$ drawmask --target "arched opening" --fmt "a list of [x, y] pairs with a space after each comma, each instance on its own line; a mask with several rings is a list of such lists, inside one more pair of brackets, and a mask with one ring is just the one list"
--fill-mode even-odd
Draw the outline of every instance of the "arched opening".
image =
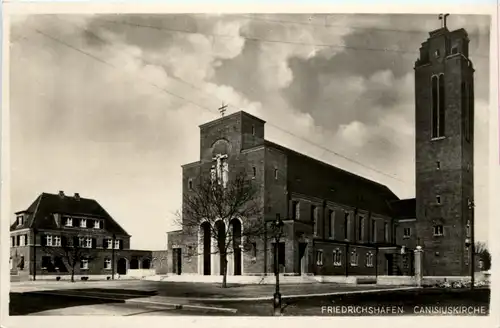
[[121, 275], [125, 275], [127, 272], [127, 260], [124, 258], [120, 258], [117, 263], [117, 273]]
[[138, 269], [139, 267], [139, 261], [135, 258], [133, 258], [130, 262], [130, 269]]
[[200, 227], [201, 233], [201, 238], [200, 242], [202, 243], [203, 251], [203, 275], [210, 275], [211, 273], [211, 228], [209, 223], [207, 222], [203, 222]]
[[220, 269], [218, 274], [223, 275], [224, 271], [224, 268], [226, 264], [225, 261], [226, 257], [225, 256], [226, 254], [224, 253], [226, 248], [225, 247], [226, 240], [225, 231], [225, 226], [224, 221], [220, 220], [215, 223], [215, 231], [217, 231], [217, 252], [219, 253], [219, 257], [220, 263], [219, 267]]
[[242, 275], [242, 257], [241, 242], [242, 228], [240, 220], [236, 219], [232, 219], [231, 223], [233, 239], [233, 246], [232, 244], [233, 251], [233, 255], [234, 275]]
[[150, 259], [146, 258], [147, 259], [143, 259], [142, 264], [142, 268], [145, 269], [150, 269], [151, 267], [151, 263]]

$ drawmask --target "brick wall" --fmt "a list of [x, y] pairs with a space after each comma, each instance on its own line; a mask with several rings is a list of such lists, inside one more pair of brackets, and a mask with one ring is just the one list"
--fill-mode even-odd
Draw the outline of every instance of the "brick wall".
[[[461, 106], [461, 82], [470, 79], [472, 75], [471, 70], [463, 56], [456, 56], [445, 60], [443, 55], [440, 59], [431, 59], [431, 65], [415, 68], [416, 102], [416, 184], [417, 218], [416, 233], [425, 251], [424, 260], [424, 275], [464, 275], [468, 269], [465, 263], [465, 223], [472, 217], [467, 208], [467, 199], [473, 196], [472, 172], [467, 172], [466, 168], [468, 162], [472, 163], [473, 150], [472, 145], [465, 145], [463, 134], [463, 110]], [[430, 81], [431, 74], [445, 72], [445, 132], [446, 138], [439, 140], [431, 140], [431, 88]], [[444, 39], [436, 38], [429, 42], [429, 48], [423, 49], [433, 55], [435, 49], [440, 49], [440, 54], [445, 54]], [[444, 225], [444, 236], [433, 236], [433, 226], [437, 224]], [[441, 196], [441, 205], [437, 204], [436, 196]]]

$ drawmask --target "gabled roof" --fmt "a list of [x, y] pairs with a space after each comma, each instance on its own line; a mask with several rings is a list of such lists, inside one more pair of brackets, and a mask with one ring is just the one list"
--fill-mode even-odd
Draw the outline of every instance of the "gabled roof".
[[42, 193], [36, 199], [25, 211], [17, 212], [16, 214], [24, 213], [24, 221], [22, 226], [18, 226], [16, 221], [11, 225], [10, 230], [17, 230], [22, 228], [53, 229], [57, 228], [56, 223], [52, 214], [63, 214], [79, 216], [85, 216], [93, 218], [99, 218], [104, 219], [106, 232], [114, 233], [124, 235], [129, 235], [105, 210], [96, 200], [86, 198], [69, 196], [62, 194], [56, 194]]
[[392, 209], [393, 209], [395, 216], [398, 219], [412, 219], [416, 218], [416, 199], [414, 198], [409, 198], [411, 199], [406, 199], [395, 201], [390, 204]]
[[[289, 177], [289, 187], [295, 190], [295, 186], [303, 190], [306, 189], [310, 194], [321, 193], [325, 195], [330, 195], [335, 200], [347, 205], [375, 212], [379, 214], [392, 216], [393, 212], [389, 204], [394, 201], [400, 200], [387, 186], [339, 168], [335, 166], [313, 158], [270, 141], [265, 140], [265, 145], [279, 150], [287, 155], [289, 169], [292, 165], [304, 167], [304, 174], [309, 176], [298, 182], [294, 180], [298, 177]], [[314, 175], [310, 175], [309, 172], [314, 172]], [[333, 193], [329, 193], [331, 188]], [[300, 188], [297, 184], [301, 184]]]

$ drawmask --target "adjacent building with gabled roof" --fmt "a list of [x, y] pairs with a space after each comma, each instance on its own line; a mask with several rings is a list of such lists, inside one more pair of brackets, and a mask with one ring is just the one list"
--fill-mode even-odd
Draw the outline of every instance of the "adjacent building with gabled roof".
[[15, 220], [10, 227], [11, 250], [10, 252], [11, 274], [23, 278], [31, 277], [36, 279], [51, 278], [70, 275], [72, 271], [72, 262], [75, 262], [75, 276], [103, 276], [112, 278], [126, 276], [132, 270], [148, 270], [157, 269], [161, 272], [161, 267], [166, 265], [166, 258], [161, 253], [144, 250], [130, 250], [130, 240], [131, 236], [96, 200], [82, 197], [77, 193], [69, 197], [61, 190], [58, 194], [43, 193], [38, 196], [26, 210], [15, 212]]

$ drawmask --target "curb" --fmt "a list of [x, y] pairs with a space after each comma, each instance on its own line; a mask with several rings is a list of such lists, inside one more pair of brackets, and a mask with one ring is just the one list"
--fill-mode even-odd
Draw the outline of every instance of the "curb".
[[[375, 293], [380, 292], [400, 291], [409, 290], [416, 290], [424, 287], [401, 287], [399, 288], [389, 288], [379, 289], [363, 290], [359, 290], [336, 292], [323, 293], [311, 294], [287, 295], [282, 296], [282, 299], [295, 299], [317, 297], [333, 296], [355, 294]], [[263, 297], [259, 297], [227, 298], [189, 298], [189, 300], [196, 301], [218, 301], [222, 302], [237, 301], [264, 301], [273, 300], [273, 296], [267, 296]]]
[[81, 298], [86, 298], [104, 300], [115, 301], [122, 302], [126, 304], [137, 304], [150, 305], [158, 307], [159, 306], [166, 309], [192, 309], [205, 310], [219, 312], [237, 313], [238, 309], [228, 308], [207, 306], [190, 304], [170, 303], [164, 302], [151, 301], [143, 299], [123, 299], [112, 297], [101, 296], [80, 294], [62, 293], [40, 291], [35, 293], [58, 296], [63, 296]]

